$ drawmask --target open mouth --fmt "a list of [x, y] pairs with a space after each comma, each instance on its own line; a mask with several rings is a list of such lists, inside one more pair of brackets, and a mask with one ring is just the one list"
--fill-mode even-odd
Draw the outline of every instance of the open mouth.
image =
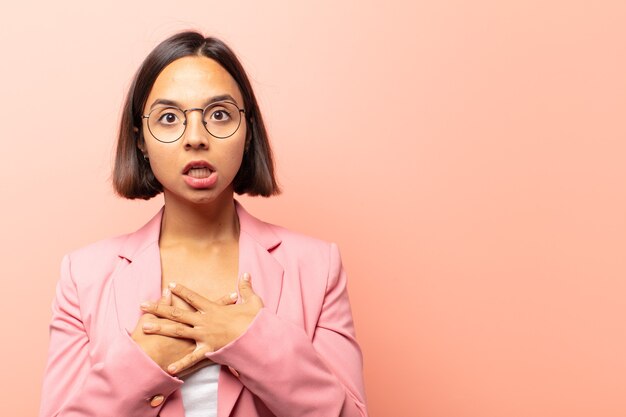
[[183, 174], [195, 178], [205, 178], [210, 177], [211, 173], [215, 171], [214, 167], [206, 161], [193, 161], [188, 163], [183, 170]]
[[194, 178], [205, 178], [209, 176], [213, 171], [208, 168], [204, 167], [202, 168], [192, 168], [187, 171], [186, 175], [187, 175]]

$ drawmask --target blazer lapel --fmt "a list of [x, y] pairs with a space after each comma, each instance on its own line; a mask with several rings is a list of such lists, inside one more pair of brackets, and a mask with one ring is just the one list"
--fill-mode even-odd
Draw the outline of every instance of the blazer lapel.
[[131, 333], [134, 329], [140, 317], [143, 313], [139, 307], [140, 303], [147, 300], [156, 301], [161, 297], [161, 272], [160, 253], [158, 244], [163, 210], [163, 206], [153, 217], [150, 221], [137, 231], [129, 235], [120, 250], [119, 255], [124, 263], [117, 271], [113, 279], [118, 319], [121, 326]]
[[253, 290], [262, 298], [265, 307], [276, 313], [280, 294], [282, 289], [283, 267], [271, 253], [282, 241], [274, 232], [268, 224], [261, 221], [248, 213], [239, 202], [235, 200], [238, 215], [240, 223], [239, 250], [239, 280], [244, 272], [250, 273]]
[[[281, 243], [280, 238], [275, 234], [268, 224], [261, 221], [248, 213], [236, 199], [235, 201], [240, 224], [239, 249], [239, 280], [244, 272], [250, 273], [252, 286], [255, 293], [261, 297], [265, 307], [275, 313], [277, 309], [282, 287], [284, 269], [270, 252]], [[243, 388], [243, 384], [223, 366], [218, 379], [218, 417], [225, 417], [229, 416]]]
[[[142, 301], [148, 300], [157, 301], [161, 295], [161, 262], [158, 244], [164, 205], [148, 223], [135, 232], [128, 235], [119, 252], [122, 264], [116, 271], [113, 279], [119, 324], [131, 334], [142, 313], [139, 306]], [[282, 287], [284, 269], [271, 253], [282, 242], [270, 226], [248, 213], [238, 201], [234, 200], [240, 226], [239, 245], [238, 280], [245, 271], [250, 273], [253, 290], [260, 296], [266, 308], [275, 313], [277, 309]], [[218, 383], [218, 417], [229, 416], [243, 388], [241, 382], [228, 371], [226, 367], [222, 366]]]

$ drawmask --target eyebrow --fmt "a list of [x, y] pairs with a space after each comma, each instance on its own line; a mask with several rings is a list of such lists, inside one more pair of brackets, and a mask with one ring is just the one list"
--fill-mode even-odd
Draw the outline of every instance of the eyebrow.
[[[236, 100], [229, 94], [221, 94], [223, 95], [218, 95], [210, 98], [203, 103], [201, 107], [205, 107], [215, 102], [226, 101], [231, 101], [236, 104], [237, 104]], [[182, 109], [182, 106], [177, 102], [173, 100], [162, 98], [158, 98], [160, 99], [155, 100], [150, 107], [151, 111], [155, 106], [159, 104], [170, 105], [178, 107]]]

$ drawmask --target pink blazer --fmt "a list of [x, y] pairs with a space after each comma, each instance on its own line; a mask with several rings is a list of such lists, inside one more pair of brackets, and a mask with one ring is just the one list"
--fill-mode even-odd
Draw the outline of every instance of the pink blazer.
[[[356, 341], [346, 285], [346, 278], [337, 245], [319, 240], [261, 221], [250, 214], [235, 200], [236, 209], [240, 222], [239, 253], [239, 276], [246, 271], [251, 273], [253, 289], [262, 299], [265, 305], [244, 334], [226, 346], [208, 355], [213, 361], [222, 365], [218, 382], [218, 417], [282, 416], [297, 417], [367, 416], [362, 371], [362, 354]], [[180, 388], [183, 382], [160, 369], [130, 337], [142, 312], [138, 305], [145, 300], [156, 300], [160, 297], [161, 281], [160, 253], [158, 244], [163, 207], [151, 220], [136, 232], [99, 241], [64, 256], [52, 310], [49, 353], [43, 383], [40, 417], [59, 416], [137, 417], [144, 416], [185, 417]]]

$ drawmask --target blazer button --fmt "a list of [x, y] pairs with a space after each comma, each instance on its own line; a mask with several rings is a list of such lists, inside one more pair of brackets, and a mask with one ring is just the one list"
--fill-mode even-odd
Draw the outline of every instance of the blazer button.
[[150, 405], [153, 407], [157, 407], [161, 405], [162, 404], [164, 400], [164, 396], [160, 394], [153, 396], [150, 401]]
[[240, 376], [239, 372], [232, 367], [230, 366], [228, 366], [228, 367], [230, 371], [234, 376], [238, 378]]

